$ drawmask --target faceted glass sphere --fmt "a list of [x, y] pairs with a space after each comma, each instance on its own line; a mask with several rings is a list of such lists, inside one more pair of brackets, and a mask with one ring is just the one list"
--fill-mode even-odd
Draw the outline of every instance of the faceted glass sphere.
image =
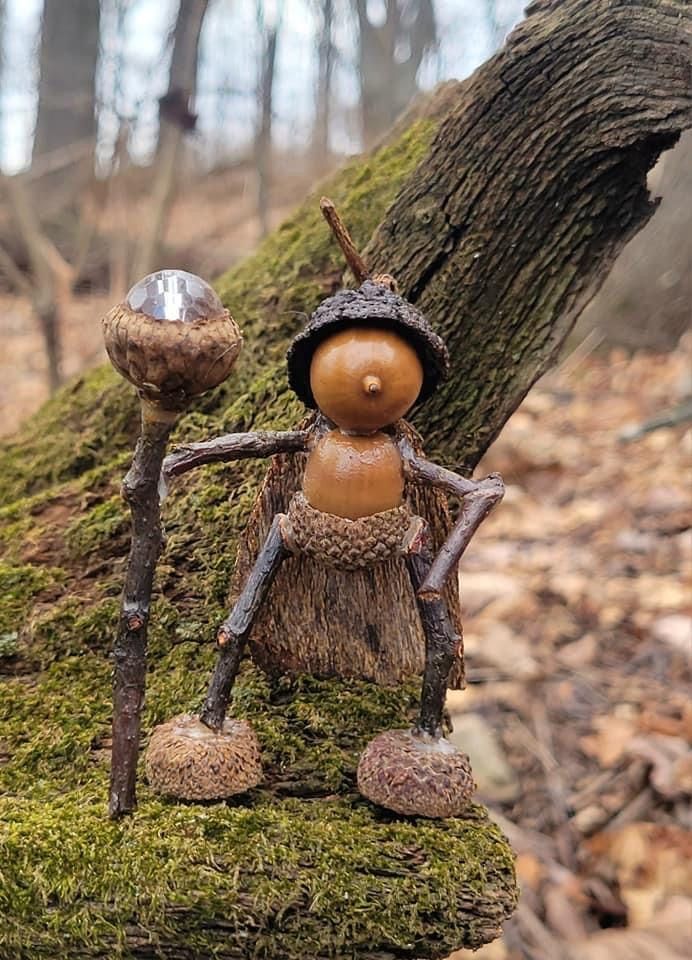
[[197, 276], [186, 271], [170, 269], [158, 271], [147, 276], [134, 285], [127, 294], [126, 302], [131, 310], [143, 313], [153, 319], [164, 321], [180, 321], [186, 323], [191, 323], [220, 315], [224, 309], [219, 297], [208, 283]]

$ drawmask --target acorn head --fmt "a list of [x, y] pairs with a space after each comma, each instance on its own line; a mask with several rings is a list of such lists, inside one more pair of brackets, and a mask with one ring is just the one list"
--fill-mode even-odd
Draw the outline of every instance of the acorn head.
[[294, 338], [287, 356], [289, 382], [293, 390], [306, 405], [313, 408], [319, 406], [311, 382], [311, 369], [313, 357], [320, 346], [335, 334], [348, 329], [363, 328], [386, 330], [395, 333], [410, 345], [417, 355], [422, 371], [420, 389], [410, 402], [420, 402], [428, 398], [448, 372], [449, 362], [447, 350], [441, 338], [435, 334], [425, 317], [387, 285], [367, 279], [358, 289], [341, 291], [324, 301], [313, 314], [303, 331]]
[[310, 386], [317, 407], [341, 429], [357, 433], [371, 433], [394, 423], [407, 413], [419, 396], [423, 380], [422, 364], [414, 347], [396, 331], [377, 327], [349, 327], [332, 334], [318, 345], [311, 359]]
[[123, 303], [113, 308], [103, 319], [104, 341], [109, 358], [118, 372], [137, 387], [142, 397], [150, 403], [168, 411], [181, 411], [196, 397], [221, 383], [229, 374], [240, 352], [242, 341], [240, 330], [211, 287], [199, 277], [181, 270], [161, 270], [147, 276], [132, 287]]

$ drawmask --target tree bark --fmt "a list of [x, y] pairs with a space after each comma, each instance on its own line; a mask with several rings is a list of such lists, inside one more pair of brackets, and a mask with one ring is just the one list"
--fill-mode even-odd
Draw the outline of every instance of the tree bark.
[[141, 278], [156, 268], [162, 240], [175, 193], [176, 177], [185, 133], [195, 128], [196, 117], [189, 108], [194, 99], [198, 65], [199, 42], [209, 0], [180, 0], [175, 27], [167, 93], [161, 98], [159, 111], [160, 125], [155, 164], [150, 215], [135, 262], [134, 277]]
[[675, 347], [683, 333], [690, 328], [692, 317], [692, 242], [690, 235], [692, 220], [692, 133], [687, 132], [673, 150], [665, 154], [653, 175], [652, 193], [661, 197], [661, 208], [654, 221], [629, 243], [619, 258], [599, 294], [589, 305], [580, 321], [579, 328], [585, 331], [595, 325], [608, 344], [633, 349], [670, 350]]
[[91, 175], [91, 163], [96, 133], [95, 83], [99, 44], [100, 4], [91, 0], [73, 0], [69, 4], [58, 0], [44, 0], [39, 58], [40, 76], [38, 90], [38, 108], [32, 156], [32, 165], [58, 151], [80, 144], [85, 148], [79, 159], [39, 182], [41, 201], [39, 208], [44, 216], [47, 207], [53, 210], [73, 200], [84, 174]]
[[361, 89], [361, 103], [362, 137], [364, 146], [369, 147], [389, 129], [418, 91], [416, 77], [424, 56], [434, 46], [436, 39], [434, 8], [432, 0], [417, 0], [412, 4], [404, 4], [403, 0], [386, 0], [386, 17], [382, 26], [376, 26], [369, 17], [367, 0], [355, 0], [358, 28], [359, 77]]

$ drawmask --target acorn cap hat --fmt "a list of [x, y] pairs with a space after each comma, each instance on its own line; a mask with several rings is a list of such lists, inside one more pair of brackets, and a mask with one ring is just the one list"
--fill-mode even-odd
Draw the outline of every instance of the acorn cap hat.
[[287, 353], [288, 377], [291, 388], [308, 407], [315, 408], [316, 404], [310, 384], [310, 368], [313, 355], [319, 344], [338, 331], [352, 326], [370, 326], [392, 330], [398, 333], [411, 344], [418, 354], [423, 370], [423, 382], [416, 402], [420, 403], [429, 397], [447, 374], [449, 366], [448, 352], [443, 340], [434, 332], [425, 317], [404, 299], [383, 284], [367, 279], [356, 290], [343, 290], [323, 302], [312, 315], [304, 329], [294, 339]]

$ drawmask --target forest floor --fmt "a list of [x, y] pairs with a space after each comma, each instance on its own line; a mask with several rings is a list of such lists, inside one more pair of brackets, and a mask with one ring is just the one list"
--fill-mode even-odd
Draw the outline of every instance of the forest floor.
[[483, 960], [684, 960], [692, 942], [692, 727], [692, 431], [689, 424], [661, 429], [624, 443], [629, 428], [674, 407], [691, 392], [690, 341], [671, 354], [597, 357], [576, 353], [532, 390], [482, 464], [481, 471], [500, 470], [509, 488], [504, 502], [476, 536], [461, 569], [469, 689], [450, 695], [448, 702], [455, 730], [451, 737], [471, 755], [481, 798], [488, 804], [515, 847], [522, 897], [502, 940], [472, 955]]
[[[580, 348], [532, 390], [486, 458], [481, 471], [500, 470], [509, 486], [503, 504], [482, 528], [462, 566], [462, 582], [469, 688], [449, 695], [454, 740], [471, 754], [481, 799], [487, 803], [514, 845], [522, 891], [520, 906], [500, 941], [473, 955], [478, 960], [678, 960], [688, 956], [692, 914], [692, 499], [690, 494], [692, 435], [689, 424], [655, 430], [627, 443], [622, 438], [628, 428], [673, 407], [690, 393], [690, 341], [668, 355], [592, 355]], [[4, 345], [0, 432], [8, 434], [45, 399], [44, 364], [40, 338], [33, 329], [27, 305], [6, 295], [0, 303], [0, 336]], [[65, 340], [65, 369], [69, 374], [100, 360], [100, 314], [110, 305], [105, 297], [77, 299]]]

